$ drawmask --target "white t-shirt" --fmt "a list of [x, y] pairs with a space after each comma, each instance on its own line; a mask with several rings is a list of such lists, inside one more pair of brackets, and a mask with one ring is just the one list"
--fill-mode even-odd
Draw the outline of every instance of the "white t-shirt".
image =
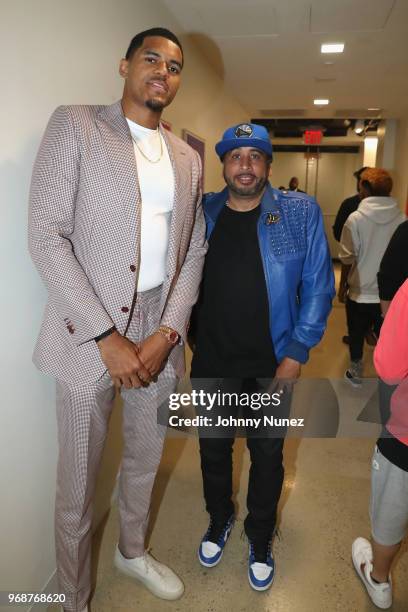
[[[134, 141], [134, 146], [141, 197], [141, 233], [140, 266], [137, 288], [138, 292], [146, 291], [163, 283], [165, 275], [172, 212], [174, 200], [174, 173], [165, 141], [158, 130], [154, 130], [141, 126], [126, 118]], [[156, 160], [160, 158], [161, 151], [163, 151], [161, 158], [156, 164], [147, 159]]]

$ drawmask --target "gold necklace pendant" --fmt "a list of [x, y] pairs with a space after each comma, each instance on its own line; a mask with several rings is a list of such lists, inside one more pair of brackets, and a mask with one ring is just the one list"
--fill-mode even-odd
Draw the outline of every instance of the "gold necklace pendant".
[[137, 148], [141, 154], [145, 159], [151, 163], [157, 163], [162, 159], [163, 153], [163, 145], [162, 138], [159, 131], [156, 133], [158, 133], [160, 144], [160, 154], [158, 158], [154, 160], [155, 159], [150, 159], [143, 151], [136, 140], [132, 134], [132, 138]]

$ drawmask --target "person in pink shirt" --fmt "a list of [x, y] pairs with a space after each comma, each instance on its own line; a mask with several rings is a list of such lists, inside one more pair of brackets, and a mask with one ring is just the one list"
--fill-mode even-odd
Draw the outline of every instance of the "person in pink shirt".
[[385, 317], [380, 336], [374, 355], [374, 363], [380, 379], [380, 398], [390, 397], [389, 414], [385, 426], [376, 446], [372, 462], [370, 512], [372, 536], [372, 543], [360, 536], [352, 544], [352, 559], [356, 570], [374, 604], [381, 609], [389, 608], [392, 604], [392, 585], [390, 572], [393, 561], [407, 532], [408, 522], [408, 280], [406, 280], [394, 297]]

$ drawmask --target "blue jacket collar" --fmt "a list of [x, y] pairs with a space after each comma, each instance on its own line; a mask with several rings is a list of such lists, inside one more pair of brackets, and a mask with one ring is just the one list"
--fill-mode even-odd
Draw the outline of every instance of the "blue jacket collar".
[[[217, 221], [218, 216], [228, 199], [228, 189], [226, 186], [222, 191], [214, 194], [205, 194], [203, 203], [206, 216], [214, 223]], [[277, 189], [275, 189], [268, 183], [261, 201], [261, 213], [272, 211], [280, 205], [280, 198], [281, 192]]]

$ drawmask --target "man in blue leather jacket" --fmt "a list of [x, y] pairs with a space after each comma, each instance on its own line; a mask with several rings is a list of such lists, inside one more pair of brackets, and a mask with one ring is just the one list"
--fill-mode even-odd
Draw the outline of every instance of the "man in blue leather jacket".
[[[270, 391], [273, 384], [282, 394], [282, 409], [290, 403], [290, 393], [285, 392], [285, 382], [299, 377], [302, 364], [308, 360], [309, 350], [322, 339], [334, 294], [334, 277], [320, 209], [313, 197], [297, 192], [282, 192], [271, 187], [268, 181], [273, 148], [266, 129], [254, 124], [240, 124], [226, 130], [215, 150], [223, 163], [226, 187], [222, 192], [205, 195], [203, 205], [207, 226], [208, 249], [199, 299], [195, 313], [195, 347], [191, 375], [193, 388], [217, 390], [219, 402], [212, 406], [212, 417], [218, 409], [212, 430], [200, 427], [200, 452], [206, 508], [210, 515], [210, 525], [200, 544], [198, 555], [203, 566], [212, 567], [220, 561], [234, 521], [234, 506], [232, 502], [232, 450], [237, 424], [245, 424], [247, 443], [251, 458], [247, 503], [248, 513], [244, 525], [250, 543], [248, 575], [251, 587], [259, 591], [268, 589], [273, 581], [275, 565], [271, 550], [271, 542], [276, 524], [277, 507], [283, 483], [283, 445], [285, 428], [277, 428], [273, 434], [264, 427], [255, 431], [253, 401], [242, 410], [248, 419], [237, 421], [243, 395], [260, 398], [259, 391]], [[224, 396], [240, 398], [224, 406]], [[266, 414], [267, 409], [261, 408], [255, 416]], [[216, 427], [224, 416], [223, 426]]]

